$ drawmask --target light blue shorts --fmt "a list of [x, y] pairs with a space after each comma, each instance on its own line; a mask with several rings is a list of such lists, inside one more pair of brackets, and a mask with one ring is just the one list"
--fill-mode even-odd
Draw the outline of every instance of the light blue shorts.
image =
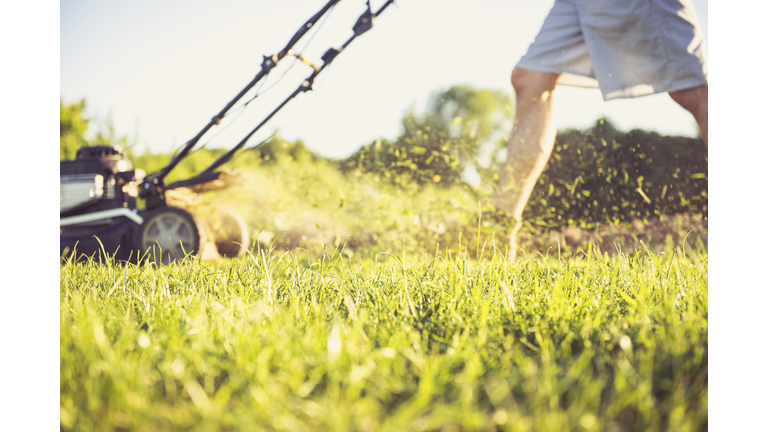
[[706, 47], [702, 31], [690, 0], [556, 0], [539, 33], [517, 65], [523, 69], [546, 72], [561, 73], [557, 84], [601, 89], [604, 100], [638, 97], [663, 92], [671, 92], [697, 87], [707, 83]]

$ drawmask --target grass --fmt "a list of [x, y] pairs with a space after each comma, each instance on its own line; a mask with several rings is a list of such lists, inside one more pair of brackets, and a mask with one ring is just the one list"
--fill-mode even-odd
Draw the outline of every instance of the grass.
[[664, 252], [647, 251], [633, 256], [597, 254], [591, 249], [573, 258], [534, 256], [509, 265], [501, 251], [482, 249], [478, 259], [467, 259], [466, 247], [454, 244], [452, 249], [403, 248], [394, 255], [362, 251], [352, 256], [337, 249], [314, 256], [298, 249], [283, 253], [257, 248], [243, 259], [210, 263], [192, 259], [164, 267], [68, 262], [60, 267], [61, 426], [63, 430], [192, 430], [465, 431], [469, 430], [540, 431], [598, 430], [617, 431], [665, 430], [690, 431], [708, 428], [708, 260], [705, 250], [670, 245]]

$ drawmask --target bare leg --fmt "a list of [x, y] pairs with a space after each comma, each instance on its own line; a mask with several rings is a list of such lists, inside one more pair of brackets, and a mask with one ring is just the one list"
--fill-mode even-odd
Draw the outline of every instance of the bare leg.
[[558, 74], [533, 71], [515, 68], [512, 74], [512, 84], [516, 92], [517, 102], [515, 124], [509, 139], [507, 158], [501, 177], [498, 193], [495, 199], [496, 208], [505, 212], [516, 221], [509, 233], [510, 260], [514, 260], [517, 250], [516, 235], [522, 225], [521, 217], [526, 204], [534, 187], [550, 156], [554, 143], [556, 131], [552, 122], [553, 103], [552, 97]]
[[699, 125], [702, 136], [708, 147], [708, 84], [705, 85], [690, 89], [669, 93], [670, 97], [676, 102], [691, 113]]

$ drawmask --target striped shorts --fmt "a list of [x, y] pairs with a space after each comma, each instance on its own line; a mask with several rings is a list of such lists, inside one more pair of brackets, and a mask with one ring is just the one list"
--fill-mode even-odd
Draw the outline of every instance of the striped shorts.
[[638, 97], [663, 92], [672, 92], [697, 87], [707, 83], [707, 64], [704, 37], [690, 0], [556, 0], [539, 33], [517, 65], [521, 69], [561, 74], [556, 84], [601, 89], [604, 100]]

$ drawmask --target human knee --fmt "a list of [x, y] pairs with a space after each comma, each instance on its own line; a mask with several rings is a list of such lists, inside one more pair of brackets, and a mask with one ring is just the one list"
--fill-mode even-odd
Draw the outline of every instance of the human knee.
[[511, 78], [511, 82], [518, 98], [522, 97], [531, 98], [537, 98], [543, 94], [550, 93], [554, 90], [559, 74], [522, 69], [514, 67]]
[[693, 88], [669, 93], [671, 98], [682, 107], [695, 115], [703, 110], [706, 111], [708, 106], [708, 84], [707, 84]]

